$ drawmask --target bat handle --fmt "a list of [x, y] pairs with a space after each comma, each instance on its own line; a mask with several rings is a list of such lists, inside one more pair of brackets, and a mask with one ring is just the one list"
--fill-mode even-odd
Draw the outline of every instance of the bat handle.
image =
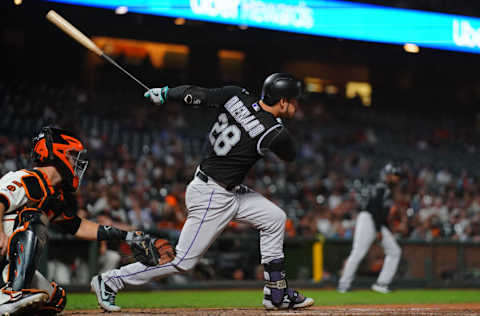
[[101, 56], [102, 57], [115, 66], [127, 75], [134, 80], [145, 89], [146, 89], [147, 91], [151, 89], [143, 83], [138, 79], [127, 71], [117, 63], [114, 60], [104, 53], [102, 53]]

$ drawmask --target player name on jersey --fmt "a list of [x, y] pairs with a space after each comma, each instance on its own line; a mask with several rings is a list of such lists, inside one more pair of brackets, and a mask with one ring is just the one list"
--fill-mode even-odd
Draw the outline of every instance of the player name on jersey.
[[231, 99], [226, 102], [224, 106], [226, 109], [232, 116], [245, 130], [251, 138], [254, 138], [263, 132], [265, 129], [264, 125], [254, 116], [244, 104], [237, 96], [233, 96]]

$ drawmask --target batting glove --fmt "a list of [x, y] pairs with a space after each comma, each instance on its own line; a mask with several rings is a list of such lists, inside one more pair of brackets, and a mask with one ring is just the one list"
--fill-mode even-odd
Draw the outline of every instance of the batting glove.
[[168, 88], [166, 85], [165, 87], [159, 88], [154, 88], [147, 91], [144, 95], [144, 97], [149, 98], [154, 104], [158, 105], [162, 105], [166, 102], [167, 98], [167, 94]]

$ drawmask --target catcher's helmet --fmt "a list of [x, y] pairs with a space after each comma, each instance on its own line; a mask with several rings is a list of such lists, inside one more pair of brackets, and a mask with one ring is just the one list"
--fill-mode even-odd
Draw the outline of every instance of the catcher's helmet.
[[50, 127], [43, 127], [40, 133], [32, 139], [32, 150], [31, 157], [33, 162], [39, 166], [54, 166], [62, 177], [62, 187], [67, 191], [76, 191], [89, 162], [81, 159], [81, 155], [87, 152], [81, 140], [72, 133], [68, 131]]
[[296, 79], [291, 75], [287, 73], [274, 73], [267, 77], [264, 82], [262, 90], [261, 99], [266, 105], [272, 106], [283, 98], [297, 98], [301, 95], [302, 89], [302, 85], [300, 81]]
[[401, 179], [405, 177], [405, 172], [401, 166], [396, 165], [393, 163], [389, 162], [381, 169], [380, 174], [380, 181], [388, 183], [398, 183]]

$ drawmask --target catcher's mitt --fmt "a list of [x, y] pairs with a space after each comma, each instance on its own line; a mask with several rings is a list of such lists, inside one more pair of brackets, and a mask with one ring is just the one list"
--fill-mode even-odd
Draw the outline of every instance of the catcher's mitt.
[[133, 254], [136, 259], [140, 262], [148, 266], [152, 266], [161, 265], [172, 261], [175, 257], [174, 251], [172, 246], [167, 240], [163, 239], [152, 239], [151, 236], [140, 231], [138, 231], [126, 237], [129, 243]]

